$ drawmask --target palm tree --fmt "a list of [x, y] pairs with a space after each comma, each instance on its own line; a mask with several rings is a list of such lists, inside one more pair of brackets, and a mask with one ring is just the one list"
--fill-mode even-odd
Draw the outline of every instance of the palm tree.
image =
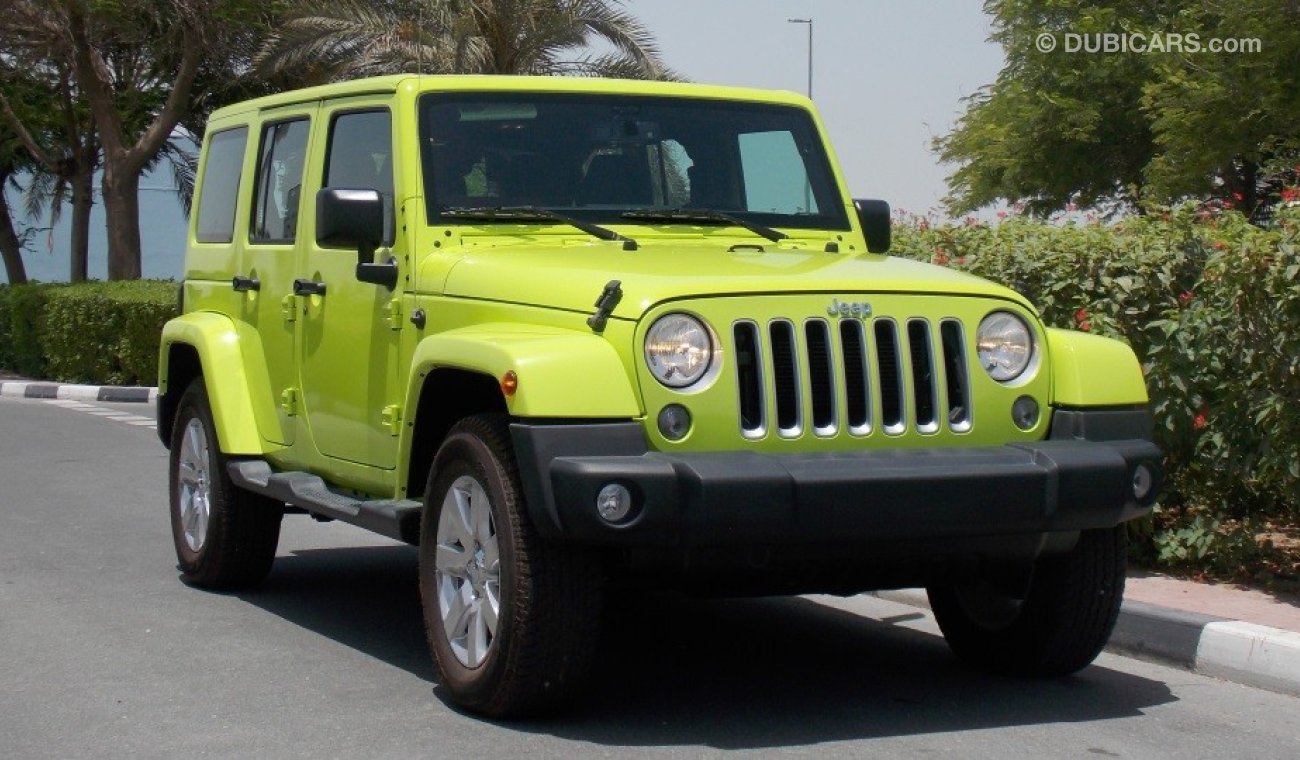
[[[299, 85], [396, 72], [602, 76], [645, 79], [676, 79], [676, 75], [664, 65], [651, 33], [616, 0], [384, 0], [375, 3], [358, 0], [310, 0], [273, 34], [254, 61], [260, 74], [295, 77]], [[605, 48], [604, 53], [592, 49], [593, 43]]]

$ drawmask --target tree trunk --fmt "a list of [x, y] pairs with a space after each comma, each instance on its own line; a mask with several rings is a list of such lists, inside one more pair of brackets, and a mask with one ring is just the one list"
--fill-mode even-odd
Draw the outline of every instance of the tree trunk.
[[9, 284], [23, 284], [27, 282], [25, 267], [21, 254], [21, 245], [13, 226], [10, 210], [4, 192], [4, 188], [7, 184], [11, 172], [7, 170], [0, 170], [0, 248]]
[[140, 279], [141, 275], [141, 265], [139, 213], [139, 171], [120, 169], [115, 161], [105, 160], [102, 193], [105, 211], [108, 243], [108, 280]]
[[82, 282], [88, 279], [88, 258], [90, 217], [94, 202], [93, 187], [94, 166], [92, 162], [78, 167], [78, 173], [71, 176], [72, 196], [72, 206], [70, 252], [70, 282]]

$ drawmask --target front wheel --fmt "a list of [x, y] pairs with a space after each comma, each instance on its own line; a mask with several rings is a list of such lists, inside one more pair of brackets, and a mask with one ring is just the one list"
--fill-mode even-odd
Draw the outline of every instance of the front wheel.
[[975, 582], [928, 587], [933, 613], [950, 648], [963, 660], [988, 671], [1021, 676], [1059, 676], [1077, 672], [1092, 662], [1103, 649], [1116, 622], [1123, 596], [1126, 565], [1126, 525], [1117, 528], [1083, 531], [1075, 547], [1065, 554], [1041, 558], [1036, 564], [1028, 592], [1018, 599], [985, 582]]
[[437, 455], [426, 490], [419, 551], [420, 590], [428, 641], [443, 686], [456, 704], [493, 717], [519, 717], [557, 709], [575, 694], [590, 669], [598, 628], [600, 589], [599, 566], [584, 549], [547, 542], [537, 534], [527, 516], [505, 418], [494, 414], [465, 418], [451, 430]]
[[283, 504], [238, 488], [231, 480], [226, 470], [226, 457], [220, 452], [206, 389], [201, 378], [193, 381], [181, 396], [171, 436], [169, 469], [171, 526], [179, 568], [185, 581], [201, 587], [224, 589], [248, 587], [261, 581], [269, 571], [275, 556], [283, 513]]

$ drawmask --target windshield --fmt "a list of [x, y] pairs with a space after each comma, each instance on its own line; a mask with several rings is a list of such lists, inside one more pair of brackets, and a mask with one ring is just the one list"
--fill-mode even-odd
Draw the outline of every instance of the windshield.
[[[505, 92], [427, 94], [421, 101], [420, 124], [428, 219], [437, 224], [444, 210], [524, 207], [547, 209], [592, 223], [695, 224], [709, 211], [771, 228], [849, 229], [830, 167], [809, 113], [795, 107], [686, 98]], [[696, 213], [656, 215], [624, 215], [628, 212], [685, 210]]]

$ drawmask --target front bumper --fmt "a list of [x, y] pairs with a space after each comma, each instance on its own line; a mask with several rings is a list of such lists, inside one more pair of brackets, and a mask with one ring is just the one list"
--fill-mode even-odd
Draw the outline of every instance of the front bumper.
[[[775, 455], [750, 452], [666, 453], [649, 451], [639, 423], [511, 426], [525, 497], [534, 523], [542, 535], [586, 544], [643, 547], [920, 542], [1035, 535], [1111, 527], [1149, 512], [1162, 480], [1161, 451], [1139, 433], [1150, 426], [1146, 411], [1127, 410], [1116, 412], [1057, 412], [1052, 440], [983, 448], [890, 450]], [[608, 483], [621, 483], [632, 493], [635, 507], [628, 520], [610, 524], [596, 512], [597, 493]], [[1138, 468], [1146, 468], [1150, 485], [1139, 499], [1134, 493]]]

